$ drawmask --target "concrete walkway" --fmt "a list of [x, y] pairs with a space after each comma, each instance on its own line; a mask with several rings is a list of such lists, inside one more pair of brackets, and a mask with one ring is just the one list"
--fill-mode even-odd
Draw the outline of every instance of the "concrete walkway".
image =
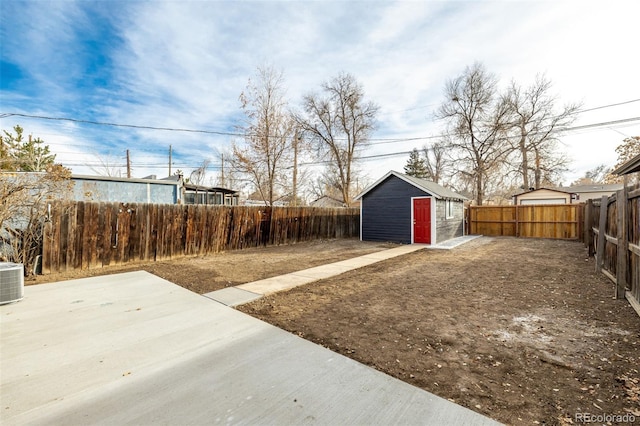
[[178, 425], [227, 424], [363, 424], [492, 425], [494, 421], [242, 313], [145, 272], [137, 272], [25, 287], [25, 299], [18, 303], [0, 306], [0, 425], [140, 425], [155, 424]]
[[409, 253], [424, 249], [439, 249], [450, 250], [474, 239], [480, 235], [468, 235], [449, 240], [436, 245], [425, 245], [421, 244], [403, 245], [390, 249], [361, 256], [346, 260], [298, 271], [291, 273], [218, 290], [204, 294], [204, 296], [228, 306], [238, 306], [255, 300], [267, 295], [338, 275], [346, 272]]

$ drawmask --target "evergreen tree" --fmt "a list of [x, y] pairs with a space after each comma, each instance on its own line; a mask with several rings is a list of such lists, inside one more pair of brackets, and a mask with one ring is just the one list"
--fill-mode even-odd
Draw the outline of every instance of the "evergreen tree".
[[36, 172], [45, 171], [54, 164], [55, 155], [50, 153], [49, 145], [44, 145], [44, 141], [39, 138], [32, 138], [30, 135], [26, 141], [23, 137], [23, 128], [18, 125], [14, 126], [15, 135], [5, 130], [3, 132], [5, 136], [0, 136], [0, 170], [11, 171], [17, 171]]
[[428, 171], [425, 163], [425, 159], [420, 156], [420, 153], [415, 147], [410, 154], [409, 158], [406, 165], [404, 167], [405, 174], [415, 177], [420, 178], [424, 178], [428, 177]]

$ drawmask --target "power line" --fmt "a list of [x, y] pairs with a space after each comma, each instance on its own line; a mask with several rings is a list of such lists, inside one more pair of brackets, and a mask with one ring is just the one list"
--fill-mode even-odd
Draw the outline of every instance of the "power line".
[[628, 101], [611, 104], [595, 107], [587, 109], [578, 110], [575, 114], [592, 111], [602, 109], [618, 106], [632, 103], [639, 102], [640, 100], [640, 99], [634, 99]]
[[[208, 130], [164, 127], [105, 122], [63, 117], [56, 117], [18, 113], [0, 113], [0, 118], [4, 118], [13, 116], [53, 121], [64, 121], [103, 126], [142, 129], [146, 130], [169, 131], [219, 135], [224, 136], [239, 136], [237, 137], [252, 136], [243, 133]], [[594, 107], [577, 111], [574, 114], [603, 109], [633, 103], [640, 102], [640, 98], [626, 101]], [[432, 136], [426, 137], [399, 139], [396, 141], [405, 141], [436, 138], [440, 136]], [[371, 138], [372, 141], [380, 141], [380, 143], [389, 143], [395, 139]], [[417, 107], [404, 110], [418, 109], [423, 107]], [[629, 120], [635, 120], [636, 118]]]
[[11, 116], [15, 116], [27, 118], [56, 121], [66, 121], [70, 122], [105, 126], [130, 128], [151, 130], [183, 132], [220, 135], [227, 136], [245, 136], [244, 134], [238, 133], [215, 131], [196, 129], [170, 128], [139, 125], [102, 122], [79, 119], [60, 117], [53, 117], [16, 113], [1, 113], [0, 118], [5, 118]]
[[615, 120], [607, 122], [598, 123], [576, 126], [569, 128], [564, 129], [560, 129], [561, 132], [570, 131], [580, 130], [585, 129], [597, 127], [604, 127], [626, 123], [636, 121], [640, 121], [640, 117], [633, 117], [625, 119]]

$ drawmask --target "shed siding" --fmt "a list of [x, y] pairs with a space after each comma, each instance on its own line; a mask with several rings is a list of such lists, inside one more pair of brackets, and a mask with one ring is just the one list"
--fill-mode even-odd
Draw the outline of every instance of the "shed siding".
[[436, 244], [463, 235], [463, 223], [464, 207], [462, 201], [454, 200], [452, 201], [453, 205], [453, 218], [446, 218], [446, 200], [436, 200]]
[[431, 195], [402, 180], [395, 176], [389, 177], [363, 196], [362, 203], [362, 240], [369, 241], [386, 241], [407, 244], [411, 244], [411, 197], [419, 197]]

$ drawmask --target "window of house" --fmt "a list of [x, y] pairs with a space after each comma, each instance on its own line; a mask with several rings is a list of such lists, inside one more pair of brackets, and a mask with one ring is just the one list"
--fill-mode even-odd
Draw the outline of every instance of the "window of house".
[[446, 219], [449, 219], [454, 217], [454, 204], [453, 200], [446, 200], [445, 203], [445, 211]]

